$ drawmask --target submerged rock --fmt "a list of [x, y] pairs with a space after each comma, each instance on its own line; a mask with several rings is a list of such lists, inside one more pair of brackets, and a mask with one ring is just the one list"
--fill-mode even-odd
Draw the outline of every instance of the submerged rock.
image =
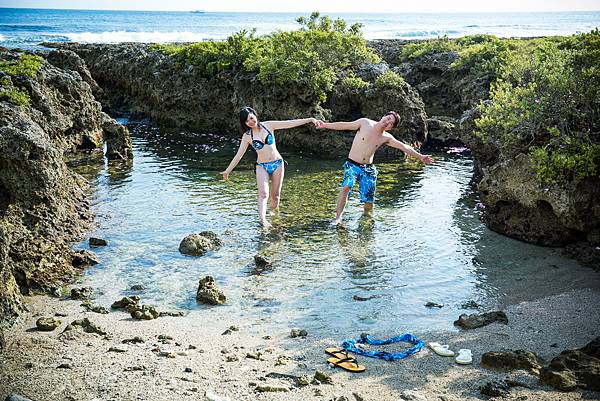
[[597, 338], [582, 348], [573, 350], [565, 350], [557, 357], [552, 360], [549, 365], [541, 370], [540, 379], [540, 383], [549, 385], [563, 391], [572, 391], [578, 388], [594, 391], [600, 391], [600, 337]]
[[458, 326], [465, 329], [472, 329], [482, 327], [490, 324], [494, 322], [500, 322], [498, 323], [508, 324], [508, 320], [506, 314], [501, 311], [496, 311], [480, 314], [473, 314], [469, 315], [463, 314], [459, 316], [459, 319], [454, 322], [454, 325]]
[[502, 352], [487, 352], [482, 355], [481, 360], [482, 365], [496, 369], [509, 370], [522, 369], [538, 375], [542, 367], [540, 359], [532, 352], [521, 350], [516, 351]]
[[226, 301], [226, 297], [222, 291], [216, 287], [215, 279], [211, 276], [207, 276], [200, 280], [197, 292], [196, 298], [198, 302], [205, 304], [213, 305], [224, 304]]
[[217, 236], [215, 233], [208, 231], [189, 235], [182, 240], [179, 247], [179, 251], [183, 254], [195, 256], [201, 256], [209, 251], [220, 247], [223, 243]]
[[89, 245], [93, 247], [97, 247], [106, 246], [108, 245], [108, 242], [106, 240], [99, 238], [94, 237], [90, 237], [88, 241]]
[[272, 261], [267, 258], [267, 257], [260, 255], [255, 255], [254, 257], [254, 261], [257, 268], [262, 269], [267, 268], [272, 266]]
[[41, 331], [52, 331], [59, 327], [62, 321], [53, 317], [42, 317], [38, 319], [37, 318], [36, 325], [37, 329]]
[[80, 268], [84, 268], [98, 264], [100, 262], [96, 255], [90, 251], [84, 250], [80, 250], [72, 253], [72, 257], [71, 262], [74, 267]]

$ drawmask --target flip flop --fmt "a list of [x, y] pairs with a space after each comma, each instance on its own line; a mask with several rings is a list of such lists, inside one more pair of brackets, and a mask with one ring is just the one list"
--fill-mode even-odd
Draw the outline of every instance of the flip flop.
[[472, 362], [472, 353], [470, 349], [460, 349], [458, 353], [458, 355], [455, 359], [456, 363], [461, 364], [471, 364]]
[[332, 364], [345, 370], [353, 373], [364, 372], [366, 368], [363, 366], [357, 363], [356, 359], [352, 358], [341, 358], [343, 359], [335, 358], [328, 358], [327, 362]]
[[341, 359], [355, 359], [355, 357], [349, 354], [348, 353], [345, 349], [341, 348], [338, 348], [332, 347], [330, 348], [326, 348], [325, 351], [328, 354], [336, 358]]
[[441, 356], [450, 357], [455, 355], [455, 353], [451, 350], [450, 350], [448, 345], [442, 345], [436, 342], [431, 342], [427, 344], [435, 353]]

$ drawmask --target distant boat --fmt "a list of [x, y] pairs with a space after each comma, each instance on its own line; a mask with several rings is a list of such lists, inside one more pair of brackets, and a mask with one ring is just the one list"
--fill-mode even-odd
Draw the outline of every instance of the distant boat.
[[206, 12], [202, 10], [193, 10], [195, 11], [191, 11], [191, 13], [199, 14], [203, 14]]

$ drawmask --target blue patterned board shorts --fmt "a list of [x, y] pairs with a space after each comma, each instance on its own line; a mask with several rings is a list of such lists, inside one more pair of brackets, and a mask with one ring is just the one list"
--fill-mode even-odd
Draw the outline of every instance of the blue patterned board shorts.
[[373, 203], [378, 173], [376, 167], [372, 164], [359, 164], [349, 159], [349, 160], [344, 163], [344, 178], [341, 186], [348, 186], [351, 190], [355, 183], [359, 182], [360, 194], [360, 198], [362, 202]]
[[278, 159], [278, 160], [262, 163], [256, 163], [256, 166], [260, 166], [261, 167], [270, 175], [274, 172], [282, 165], [283, 161], [283, 159]]

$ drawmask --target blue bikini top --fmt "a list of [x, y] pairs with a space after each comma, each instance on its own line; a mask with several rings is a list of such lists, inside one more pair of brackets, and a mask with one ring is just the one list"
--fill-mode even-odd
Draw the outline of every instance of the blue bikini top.
[[255, 139], [253, 137], [253, 133], [251, 129], [250, 131], [252, 147], [256, 150], [261, 150], [264, 146], [265, 145], [270, 145], [274, 144], [274, 136], [272, 132], [261, 123], [260, 126], [265, 129], [268, 133], [266, 137], [265, 136], [265, 140], [264, 144], [261, 140]]

